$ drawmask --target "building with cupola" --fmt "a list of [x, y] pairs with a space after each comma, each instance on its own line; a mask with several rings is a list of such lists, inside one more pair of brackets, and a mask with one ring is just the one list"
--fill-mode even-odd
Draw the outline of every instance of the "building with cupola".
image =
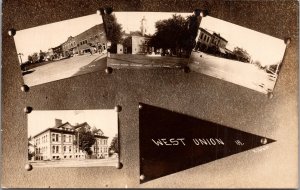
[[122, 43], [117, 44], [117, 54], [145, 54], [150, 53], [153, 49], [148, 45], [149, 39], [150, 41], [151, 36], [147, 34], [148, 29], [147, 28], [147, 20], [144, 15], [140, 22], [140, 31], [130, 31], [129, 33], [123, 32], [122, 37]]

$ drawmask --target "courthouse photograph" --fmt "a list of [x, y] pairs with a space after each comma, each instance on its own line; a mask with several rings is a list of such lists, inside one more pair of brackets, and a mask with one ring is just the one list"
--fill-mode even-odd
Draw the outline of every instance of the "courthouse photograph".
[[33, 111], [28, 117], [28, 161], [35, 167], [55, 167], [106, 166], [114, 166], [118, 161], [119, 155], [117, 113], [113, 110], [68, 110], [60, 111]]
[[103, 15], [103, 19], [106, 27], [106, 33], [109, 44], [108, 62], [108, 66], [114, 68], [150, 68], [154, 67], [167, 68], [181, 68], [187, 64], [188, 60], [195, 38], [193, 35], [193, 29], [197, 35], [197, 16], [192, 13], [162, 12], [114, 12], [109, 15]]
[[18, 31], [14, 37], [18, 58], [25, 84], [28, 86], [33, 86], [49, 82], [83, 74], [105, 70], [106, 66], [107, 48], [107, 41], [101, 15], [96, 14], [86, 16], [54, 23]]

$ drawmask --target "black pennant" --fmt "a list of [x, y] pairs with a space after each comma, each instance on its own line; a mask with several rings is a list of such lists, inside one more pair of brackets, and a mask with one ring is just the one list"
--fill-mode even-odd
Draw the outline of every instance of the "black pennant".
[[140, 173], [141, 177], [140, 182], [142, 183], [164, 176], [187, 169], [222, 158], [251, 149], [274, 142], [275, 140], [256, 135], [210, 122], [157, 107], [144, 104], [140, 104], [139, 118], [140, 134]]

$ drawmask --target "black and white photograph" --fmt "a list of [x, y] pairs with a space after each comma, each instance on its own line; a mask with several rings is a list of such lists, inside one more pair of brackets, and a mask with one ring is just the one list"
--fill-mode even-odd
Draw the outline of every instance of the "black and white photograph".
[[106, 67], [107, 47], [107, 42], [102, 19], [101, 14], [93, 14], [90, 15], [68, 20], [17, 31], [14, 37], [18, 58], [25, 84], [28, 86], [33, 86], [49, 82], [80, 75], [103, 70], [104, 71]]
[[86, 167], [109, 166], [114, 166], [118, 163], [119, 155], [118, 126], [118, 113], [113, 109], [109, 109], [105, 110], [70, 110], [34, 111], [28, 115], [28, 160], [33, 167]]
[[187, 65], [189, 56], [194, 46], [194, 41], [197, 34], [198, 22], [198, 18], [193, 12], [189, 13], [163, 12], [114, 12], [109, 15], [103, 15], [103, 19], [106, 27], [107, 40], [109, 41], [108, 66], [114, 68], [151, 68], [155, 67], [162, 68], [181, 68]]
[[196, 44], [190, 56], [189, 66], [191, 70], [200, 73], [214, 77], [240, 85], [257, 91], [265, 94], [272, 93], [280, 70], [283, 59], [286, 46], [283, 40], [243, 27], [215, 18], [208, 16], [202, 18], [196, 39]]

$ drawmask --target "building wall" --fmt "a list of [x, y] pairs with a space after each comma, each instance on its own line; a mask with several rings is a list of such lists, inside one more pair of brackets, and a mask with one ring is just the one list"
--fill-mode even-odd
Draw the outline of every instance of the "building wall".
[[70, 54], [77, 54], [79, 51], [79, 54], [83, 54], [85, 52], [89, 51], [89, 49], [93, 50], [95, 46], [97, 52], [98, 51], [104, 51], [106, 48], [106, 38], [103, 26], [103, 24], [99, 24], [81, 33], [74, 37], [69, 37], [66, 42], [62, 43], [62, 48], [65, 56], [67, 56]]
[[[35, 137], [34, 136], [35, 151], [35, 155], [34, 160], [44, 160], [67, 159], [85, 159], [85, 153], [81, 150], [75, 145], [73, 143], [76, 138], [74, 134], [65, 133], [64, 129], [60, 132], [54, 132], [49, 130]], [[96, 142], [91, 148], [93, 152], [93, 156], [96, 158], [104, 158], [108, 157], [108, 147], [107, 142], [108, 140], [100, 137], [96, 137]]]
[[213, 37], [212, 36], [212, 35], [202, 30], [198, 30], [200, 31], [198, 41], [199, 42], [203, 44], [207, 44], [205, 45], [210, 46], [211, 41]]
[[221, 38], [215, 34], [211, 34], [206, 31], [202, 29], [199, 29], [199, 33], [197, 38], [199, 43], [207, 45], [207, 47], [213, 46], [220, 47], [224, 49], [225, 49], [228, 42]]
[[148, 52], [148, 48], [147, 43], [149, 39], [148, 37], [140, 36], [132, 36], [132, 54], [143, 54]]
[[124, 54], [124, 49], [122, 44], [117, 44], [117, 54]]
[[43, 160], [50, 159], [50, 145], [49, 147], [50, 141], [50, 133], [51, 132], [47, 131], [43, 133], [34, 138], [35, 152], [35, 160]]

